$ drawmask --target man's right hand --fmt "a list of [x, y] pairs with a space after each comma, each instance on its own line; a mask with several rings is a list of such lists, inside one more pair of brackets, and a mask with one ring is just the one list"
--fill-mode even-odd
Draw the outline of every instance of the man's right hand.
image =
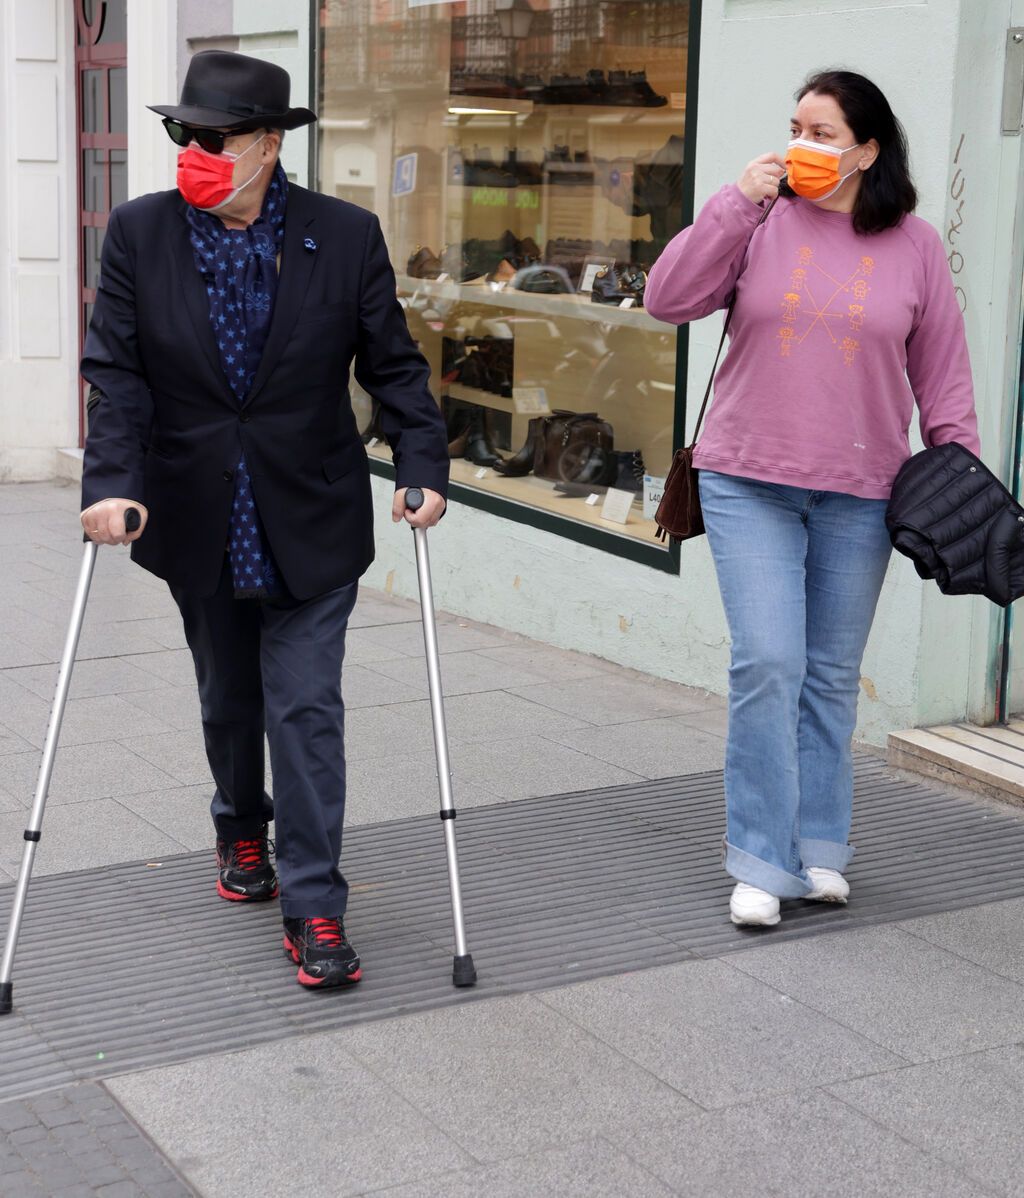
[[[84, 531], [91, 540], [98, 544], [119, 544], [126, 545], [140, 538], [145, 530], [148, 518], [148, 509], [137, 500], [114, 498], [109, 498], [100, 501], [83, 511], [80, 518]], [[125, 511], [130, 508], [136, 508], [142, 520], [139, 529], [132, 533], [125, 533]]]
[[780, 180], [785, 173], [785, 162], [775, 153], [768, 153], [759, 156], [749, 163], [737, 182], [739, 189], [748, 199], [757, 204], [777, 198]]

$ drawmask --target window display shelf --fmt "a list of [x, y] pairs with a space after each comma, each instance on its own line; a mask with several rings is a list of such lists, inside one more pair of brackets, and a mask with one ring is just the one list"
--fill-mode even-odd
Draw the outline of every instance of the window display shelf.
[[[631, 540], [651, 545], [655, 544], [656, 525], [654, 521], [644, 519], [640, 502], [635, 502], [625, 525], [601, 518], [601, 502], [591, 505], [587, 504], [586, 497], [566, 497], [555, 491], [553, 482], [531, 476], [515, 478], [506, 478], [487, 468], [485, 477], [477, 477], [481, 468], [463, 459], [452, 459], [451, 464], [451, 481], [536, 509], [567, 517]], [[369, 458], [388, 464], [392, 461], [391, 451], [385, 444], [366, 448]]]
[[425, 296], [436, 298], [447, 303], [463, 302], [483, 305], [505, 310], [519, 310], [535, 315], [541, 313], [558, 318], [567, 317], [604, 324], [662, 332], [672, 331], [674, 327], [656, 319], [644, 310], [635, 308], [623, 309], [613, 305], [594, 303], [587, 294], [567, 293], [547, 295], [510, 289], [495, 290], [487, 283], [430, 280], [397, 274], [399, 293], [410, 296], [411, 300]]

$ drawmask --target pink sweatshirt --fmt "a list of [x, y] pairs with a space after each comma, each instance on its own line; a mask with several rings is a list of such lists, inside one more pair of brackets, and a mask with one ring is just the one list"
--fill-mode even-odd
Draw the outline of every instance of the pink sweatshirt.
[[978, 455], [980, 450], [963, 322], [939, 234], [922, 219], [908, 214], [898, 227], [868, 237], [853, 233], [850, 215], [828, 211], [800, 198], [782, 198], [755, 233], [760, 211], [733, 183], [709, 198], [693, 225], [674, 237], [650, 273], [644, 303], [650, 314], [679, 325], [725, 308], [735, 288], [736, 302], [726, 356], [715, 380], [715, 391], [695, 453], [695, 465], [708, 470], [811, 489], [843, 492], [866, 498], [888, 499], [895, 474], [909, 455], [908, 431], [916, 398], [924, 442], [928, 447], [956, 440]]

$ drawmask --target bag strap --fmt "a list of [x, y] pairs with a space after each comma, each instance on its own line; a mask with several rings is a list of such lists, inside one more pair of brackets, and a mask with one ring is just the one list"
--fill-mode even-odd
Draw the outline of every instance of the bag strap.
[[[695, 445], [712, 391], [714, 381], [722, 351], [728, 334], [735, 307], [735, 290], [728, 307], [721, 337], [710, 374], [691, 442], [691, 446]], [[763, 223], [778, 200], [778, 194], [762, 212], [751, 234], [751, 238], [758, 227]]]

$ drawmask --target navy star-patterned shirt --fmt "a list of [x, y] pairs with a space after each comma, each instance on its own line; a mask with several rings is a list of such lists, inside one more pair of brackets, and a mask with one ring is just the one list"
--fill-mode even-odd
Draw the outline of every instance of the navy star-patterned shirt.
[[[239, 404], [244, 403], [259, 367], [270, 326], [278, 282], [277, 258], [282, 245], [287, 191], [287, 177], [278, 162], [258, 219], [245, 229], [229, 231], [215, 214], [187, 207], [194, 261], [208, 292], [211, 321], [224, 374]], [[228, 542], [228, 550], [235, 596], [243, 598], [279, 595], [283, 588], [266, 539], [245, 457], [240, 447]]]

